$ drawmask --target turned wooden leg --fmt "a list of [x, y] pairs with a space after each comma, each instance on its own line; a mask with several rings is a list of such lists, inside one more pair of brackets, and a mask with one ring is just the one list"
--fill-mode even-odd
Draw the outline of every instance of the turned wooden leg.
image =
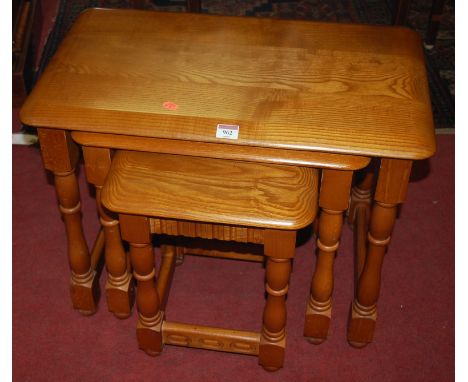
[[295, 251], [295, 245], [296, 231], [282, 231], [266, 230], [265, 237], [265, 255], [268, 256], [266, 267], [266, 285], [267, 299], [263, 315], [263, 327], [260, 338], [259, 357], [259, 362], [267, 371], [274, 371], [282, 367], [284, 362], [284, 355], [286, 340], [286, 297], [291, 270], [291, 259], [294, 255]]
[[[312, 232], [315, 237], [318, 237], [319, 231], [319, 214], [317, 213], [314, 220], [313, 219], [312, 228]], [[321, 178], [322, 171], [323, 170], [320, 170], [319, 175]], [[319, 189], [320, 187], [320, 181], [319, 183]]]
[[359, 278], [359, 282], [356, 297], [352, 306], [352, 313], [351, 322], [348, 333], [348, 339], [351, 344], [356, 347], [361, 347], [372, 341], [377, 311], [376, 304], [379, 295], [382, 264], [387, 244], [389, 243], [392, 230], [396, 215], [397, 204], [387, 204], [376, 202], [372, 210], [370, 230], [368, 234], [368, 249], [365, 263]]
[[161, 303], [155, 280], [155, 276], [154, 257], [149, 223], [149, 219], [144, 217], [120, 214], [119, 218], [121, 225], [122, 237], [130, 243], [130, 255], [133, 268], [133, 274], [137, 282], [137, 289], [136, 298], [139, 315], [136, 333], [139, 347], [148, 354], [154, 356], [159, 354], [162, 350], [162, 331], [163, 313], [160, 309]]
[[67, 132], [60, 130], [45, 129], [41, 127], [38, 131], [44, 167], [49, 170], [53, 171], [59, 206], [65, 224], [68, 244], [68, 257], [71, 270], [70, 291], [73, 307], [83, 314], [88, 315], [96, 312], [99, 295], [99, 285], [84, 235], [81, 220], [81, 212], [79, 188], [75, 172], [75, 168], [79, 154], [78, 149]]
[[319, 233], [319, 220], [318, 215], [314, 220], [312, 226], [312, 231], [315, 236], [318, 237]]
[[352, 225], [355, 223], [357, 210], [361, 208], [365, 208], [368, 218], [370, 215], [370, 209], [372, 202], [372, 189], [374, 181], [374, 172], [375, 162], [371, 160], [371, 163], [364, 169], [358, 172], [357, 175], [361, 175], [362, 179], [359, 179], [358, 183], [352, 188], [348, 211], [347, 212], [347, 220], [348, 224]]
[[132, 274], [128, 263], [126, 254], [122, 244], [119, 225], [119, 221], [111, 217], [104, 209], [101, 204], [101, 191], [102, 187], [96, 187], [96, 199], [100, 217], [100, 221], [104, 230], [106, 243], [105, 250], [105, 258], [107, 273], [106, 288], [106, 295], [108, 310], [114, 314], [118, 318], [125, 318], [130, 317], [134, 301], [134, 291]]
[[106, 296], [108, 309], [118, 318], [126, 318], [130, 316], [134, 300], [133, 280], [125, 251], [123, 247], [120, 232], [119, 222], [114, 215], [105, 209], [101, 203], [101, 191], [111, 164], [111, 154], [110, 150], [105, 148], [83, 147], [83, 151], [86, 173], [88, 182], [94, 184], [96, 188], [96, 201], [101, 223], [105, 236], [105, 258], [107, 273], [106, 288]]
[[372, 209], [368, 239], [367, 251], [362, 269], [360, 273], [355, 298], [352, 304], [348, 329], [348, 341], [352, 346], [361, 347], [372, 341], [374, 333], [377, 314], [377, 302], [380, 290], [380, 283], [383, 260], [386, 249], [390, 241], [391, 234], [396, 217], [398, 204], [404, 201], [408, 184], [412, 161], [383, 159], [381, 164], [375, 197], [375, 202]]
[[270, 371], [274, 371], [283, 366], [285, 345], [286, 341], [286, 305], [285, 296], [287, 292], [291, 268], [291, 259], [268, 258], [266, 268], [266, 289], [268, 296], [263, 315], [263, 327], [261, 337], [259, 359], [260, 364], [266, 369]]
[[331, 315], [333, 283], [333, 268], [335, 256], [339, 243], [343, 221], [343, 212], [347, 209], [352, 178], [352, 172], [348, 171], [328, 170], [323, 170], [320, 191], [319, 205], [321, 209], [319, 223], [317, 243], [318, 251], [315, 270], [313, 275], [306, 313], [304, 331], [304, 335], [312, 344], [319, 344], [327, 338]]
[[164, 311], [166, 306], [174, 272], [174, 269], [177, 264], [177, 250], [175, 246], [167, 245], [161, 245], [160, 250], [161, 257], [161, 261], [157, 278], [157, 288], [158, 296], [160, 300], [160, 310]]
[[333, 269], [335, 253], [338, 247], [341, 234], [342, 220], [342, 211], [327, 210], [322, 208], [320, 216], [319, 232], [317, 240], [318, 252], [315, 271], [313, 276], [307, 309], [304, 334], [312, 344], [318, 344], [324, 341], [327, 337], [331, 313], [332, 302], [331, 298], [333, 287]]
[[182, 265], [184, 261], [185, 255], [184, 249], [180, 247], [175, 247], [176, 255], [176, 263], [175, 263], [177, 266]]
[[361, 177], [352, 189], [349, 206], [347, 213], [347, 223], [353, 228], [354, 238], [355, 266], [355, 280], [359, 280], [358, 279], [365, 262], [367, 239], [368, 226], [371, 213], [372, 196], [375, 174], [376, 161], [372, 160], [370, 164], [364, 169], [355, 174]]

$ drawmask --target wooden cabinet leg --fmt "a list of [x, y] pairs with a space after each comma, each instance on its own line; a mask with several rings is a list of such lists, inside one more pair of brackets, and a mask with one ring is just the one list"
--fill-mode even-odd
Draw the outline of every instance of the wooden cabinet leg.
[[130, 250], [131, 258], [134, 269], [134, 276], [138, 283], [137, 290], [137, 304], [139, 312], [137, 328], [137, 339], [140, 348], [150, 355], [154, 356], [159, 354], [162, 350], [162, 328], [163, 314], [160, 310], [160, 300], [157, 291], [155, 280], [155, 272], [152, 243], [144, 244], [130, 243]]
[[78, 149], [66, 131], [40, 128], [38, 133], [44, 167], [54, 173], [55, 186], [57, 194], [59, 207], [65, 224], [68, 244], [68, 256], [71, 272], [70, 291], [73, 307], [83, 314], [88, 315], [96, 313], [99, 294], [99, 285], [95, 271], [92, 265], [90, 253], [84, 236], [81, 219], [81, 208], [78, 182], [76, 177], [75, 170], [79, 155]]
[[350, 199], [349, 206], [347, 213], [347, 223], [352, 226], [355, 222], [358, 209], [363, 208], [366, 210], [367, 217], [371, 216], [370, 215], [370, 209], [372, 202], [372, 190], [374, 179], [374, 161], [371, 162], [368, 167], [358, 172], [357, 174], [363, 176], [354, 187], [352, 187], [351, 195]]
[[263, 315], [263, 326], [260, 343], [259, 362], [266, 370], [275, 371], [283, 366], [286, 340], [286, 305], [285, 296], [287, 292], [289, 279], [291, 268], [291, 259], [286, 259], [268, 258], [266, 269], [266, 289], [268, 296]]
[[183, 248], [179, 247], [175, 247], [176, 255], [176, 265], [178, 266], [183, 264], [185, 256], [185, 252], [184, 252]]
[[353, 229], [354, 238], [355, 266], [355, 281], [359, 278], [365, 261], [366, 253], [367, 238], [368, 226], [371, 214], [372, 196], [375, 174], [376, 162], [374, 158], [367, 167], [356, 174], [360, 178], [352, 189], [350, 200], [350, 204], [347, 213], [347, 222]]
[[319, 203], [321, 210], [319, 221], [318, 236], [317, 240], [318, 252], [315, 271], [313, 275], [306, 313], [304, 329], [304, 335], [312, 344], [320, 344], [327, 338], [331, 315], [333, 283], [333, 268], [335, 256], [339, 243], [343, 221], [343, 212], [347, 209], [352, 178], [352, 171], [323, 170], [322, 175]]
[[306, 315], [304, 334], [312, 344], [319, 344], [325, 340], [327, 336], [331, 314], [332, 303], [331, 298], [333, 287], [333, 270], [335, 253], [338, 247], [341, 234], [342, 220], [342, 211], [337, 211], [322, 209], [321, 211], [319, 225], [319, 236], [317, 239], [318, 252], [315, 271], [313, 275]]
[[119, 220], [121, 225], [122, 237], [130, 243], [130, 255], [133, 268], [133, 274], [137, 282], [137, 289], [136, 298], [139, 315], [136, 332], [137, 340], [140, 348], [150, 355], [154, 356], [159, 354], [162, 350], [162, 332], [163, 312], [160, 310], [161, 304], [155, 280], [155, 274], [154, 257], [150, 231], [149, 220], [145, 217], [126, 215], [119, 215]]
[[348, 332], [348, 340], [350, 344], [356, 347], [362, 347], [372, 341], [377, 313], [376, 305], [379, 294], [382, 265], [386, 247], [390, 240], [390, 237], [396, 216], [397, 204], [387, 204], [376, 202], [372, 210], [370, 230], [368, 236], [368, 248], [364, 266], [360, 275], [357, 290], [356, 297], [352, 304], [350, 325]]
[[101, 223], [105, 236], [105, 260], [107, 272], [107, 278], [105, 287], [108, 310], [114, 314], [117, 318], [126, 318], [130, 316], [134, 300], [134, 295], [133, 280], [125, 251], [122, 244], [119, 223], [116, 217], [104, 208], [101, 203], [101, 191], [111, 164], [111, 153], [109, 149], [104, 148], [83, 147], [83, 151], [87, 180], [96, 186], [96, 201]]
[[128, 266], [127, 256], [123, 247], [121, 239], [119, 223], [117, 219], [111, 217], [101, 204], [100, 197], [102, 187], [96, 187], [96, 201], [98, 205], [100, 220], [104, 230], [106, 243], [105, 248], [105, 258], [107, 273], [107, 278], [105, 287], [108, 310], [117, 317], [122, 319], [130, 317], [134, 301], [134, 286], [130, 268]]
[[380, 168], [374, 203], [370, 220], [370, 228], [367, 236], [368, 242], [362, 270], [358, 276], [358, 282], [355, 299], [352, 304], [348, 329], [348, 340], [351, 345], [357, 347], [362, 347], [372, 342], [377, 315], [377, 302], [380, 290], [381, 275], [384, 255], [389, 243], [396, 217], [398, 204], [404, 201], [411, 169], [411, 161], [383, 159]]
[[62, 214], [66, 229], [68, 242], [68, 254], [71, 271], [70, 291], [73, 307], [83, 314], [86, 315], [94, 314], [97, 309], [97, 303], [99, 296], [99, 287], [95, 271], [91, 266], [91, 260], [87, 244], [85, 240], [81, 220], [81, 209], [78, 184], [74, 170], [66, 173], [55, 173], [55, 185], [57, 192], [59, 204], [59, 208]]
[[266, 267], [266, 285], [267, 299], [264, 310], [263, 317], [263, 326], [260, 339], [259, 354], [259, 362], [266, 370], [271, 371], [277, 370], [283, 366], [286, 341], [286, 297], [291, 270], [291, 258], [293, 258], [295, 253], [295, 245], [296, 231], [283, 231], [267, 230], [265, 234], [265, 253], [268, 257]]

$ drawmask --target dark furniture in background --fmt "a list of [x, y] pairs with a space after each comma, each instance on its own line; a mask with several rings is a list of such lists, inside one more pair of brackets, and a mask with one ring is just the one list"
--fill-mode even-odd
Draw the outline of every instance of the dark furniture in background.
[[[435, 43], [440, 23], [441, 18], [443, 13], [443, 9], [445, 0], [433, 0], [432, 4], [426, 36], [424, 42], [426, 49], [432, 49]], [[401, 25], [405, 24], [407, 17], [410, 1], [411, 0], [399, 0], [396, 4], [393, 15], [393, 24], [397, 25]]]
[[[186, 3], [186, 7], [188, 12], [201, 12], [201, 0], [187, 0]], [[136, 8], [140, 8], [144, 9], [146, 4], [146, 0], [133, 0], [134, 7]]]
[[31, 83], [34, 71], [34, 66], [42, 21], [40, 1], [36, 0], [13, 0], [12, 25], [13, 25], [12, 36], [12, 64], [13, 70], [12, 77], [13, 99], [13, 107], [18, 107], [22, 105], [31, 87]]

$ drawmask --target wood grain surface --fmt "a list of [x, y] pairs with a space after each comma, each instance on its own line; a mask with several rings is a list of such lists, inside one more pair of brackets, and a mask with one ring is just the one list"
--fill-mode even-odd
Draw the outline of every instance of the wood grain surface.
[[211, 143], [166, 139], [130, 136], [126, 135], [104, 134], [76, 131], [71, 134], [73, 139], [82, 146], [103, 147], [108, 148], [182, 155], [195, 156], [269, 163], [302, 166], [318, 168], [330, 168], [340, 170], [355, 170], [364, 168], [370, 162], [370, 158], [361, 156], [333, 154], [300, 150], [285, 150], [272, 148], [232, 145], [227, 145], [219, 143]]
[[299, 229], [311, 223], [316, 214], [318, 202], [318, 175], [316, 169], [266, 164], [150, 153], [123, 151], [118, 151], [114, 157], [112, 166], [102, 191], [102, 203], [109, 209], [118, 213], [131, 214], [173, 219], [280, 229]]
[[[434, 130], [421, 42], [416, 33], [406, 28], [192, 14], [148, 12], [144, 11], [91, 9], [81, 15], [66, 37], [21, 111], [21, 122], [34, 126], [159, 138], [325, 152], [409, 159], [421, 159], [431, 156], [435, 150]], [[238, 140], [218, 139], [215, 135], [219, 123], [239, 125]]]

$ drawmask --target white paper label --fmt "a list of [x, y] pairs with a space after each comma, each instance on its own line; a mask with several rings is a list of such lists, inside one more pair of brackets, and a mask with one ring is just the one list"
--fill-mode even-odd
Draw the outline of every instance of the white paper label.
[[218, 124], [217, 127], [216, 134], [216, 138], [233, 139], [238, 139], [239, 129], [239, 125]]

